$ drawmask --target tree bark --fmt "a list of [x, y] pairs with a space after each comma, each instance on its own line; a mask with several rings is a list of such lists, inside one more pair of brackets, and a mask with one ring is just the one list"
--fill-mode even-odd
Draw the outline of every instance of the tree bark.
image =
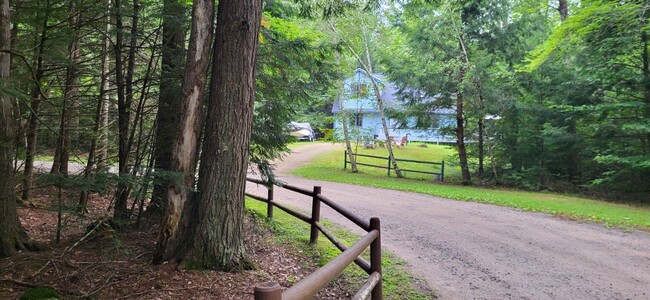
[[[456, 134], [457, 140], [456, 142], [458, 150], [459, 156], [459, 164], [460, 164], [463, 181], [463, 184], [471, 184], [471, 178], [468, 165], [467, 154], [466, 148], [464, 140], [465, 136], [465, 129], [464, 107], [463, 109], [464, 102], [462, 90], [458, 89], [456, 97]], [[465, 78], [465, 70], [462, 66], [459, 71], [458, 78], [458, 85], [461, 85]]]
[[[461, 66], [458, 72], [457, 82], [458, 90], [457, 88], [456, 115], [456, 127], [457, 145], [459, 156], [459, 162], [463, 180], [463, 184], [467, 185], [471, 184], [471, 177], [468, 164], [466, 147], [464, 142], [465, 134], [464, 100], [463, 92], [461, 88], [465, 80], [467, 68], [471, 66], [468, 52], [464, 41], [464, 37], [460, 30], [457, 30], [457, 34], [459, 45], [459, 49], [461, 52], [466, 66]], [[465, 16], [460, 17], [464, 20], [468, 17]]]
[[111, 4], [111, 0], [105, 0], [105, 9], [106, 17], [105, 34], [102, 41], [102, 65], [99, 101], [98, 106], [100, 107], [98, 119], [97, 118], [98, 127], [96, 131], [96, 166], [97, 171], [108, 171], [109, 127], [110, 91], [110, 42], [111, 22], [110, 18]]
[[[12, 161], [14, 152], [15, 133], [13, 124], [14, 120], [12, 112], [12, 101], [7, 93], [0, 93], [0, 258], [7, 257], [15, 254], [17, 249], [26, 249], [30, 244], [29, 238], [20, 223], [18, 216], [16, 205], [16, 195], [14, 189], [14, 175]], [[11, 34], [10, 31], [10, 11], [9, 0], [0, 0], [0, 49], [10, 49]], [[0, 87], [9, 87], [11, 55], [5, 52], [0, 52]]]
[[[178, 131], [178, 121], [181, 97], [181, 84], [183, 80], [183, 62], [185, 38], [185, 5], [183, 1], [173, 0], [165, 0], [163, 5], [163, 28], [162, 59], [159, 100], [156, 121], [157, 126], [155, 152], [155, 170], [170, 171], [172, 151], [170, 142]], [[166, 203], [165, 196], [168, 180], [157, 180], [154, 185], [151, 201], [147, 211], [154, 212], [162, 212]], [[190, 40], [190, 47], [194, 46]]]
[[[108, 118], [108, 103], [109, 99], [108, 94], [109, 52], [110, 42], [108, 38], [110, 31], [110, 0], [106, 0], [104, 4], [105, 5], [106, 21], [105, 31], [102, 43], [101, 74], [99, 94], [96, 110], [95, 119], [95, 124], [93, 130], [93, 136], [90, 147], [84, 177], [87, 181], [92, 177], [95, 171], [95, 165], [99, 170], [102, 163], [105, 165], [105, 160], [107, 155], [101, 152], [107, 151], [107, 142], [102, 144], [102, 139], [106, 138]], [[81, 190], [77, 210], [82, 213], [86, 211], [86, 208], [89, 194], [87, 190]]]
[[358, 172], [356, 161], [356, 158], [352, 150], [347, 123], [348, 121], [348, 115], [346, 110], [344, 109], [343, 96], [338, 96], [340, 97], [340, 101], [341, 121], [344, 137], [347, 152], [351, 167], [351, 172], [356, 173]]
[[42, 94], [40, 85], [44, 74], [43, 65], [43, 60], [45, 48], [45, 44], [47, 37], [48, 22], [50, 6], [50, 2], [47, 0], [43, 19], [42, 26], [36, 54], [36, 70], [34, 74], [34, 84], [30, 94], [31, 98], [30, 109], [30, 115], [27, 128], [26, 137], [26, 142], [27, 146], [26, 150], [23, 183], [22, 200], [29, 201], [31, 197], [31, 190], [33, 186], [34, 160], [35, 155], [39, 113]]
[[[341, 39], [348, 49], [353, 55], [361, 66], [361, 68], [366, 74], [370, 78], [377, 102], [378, 110], [379, 111], [382, 124], [382, 128], [385, 135], [386, 145], [391, 163], [397, 177], [402, 178], [403, 176], [394, 157], [391, 141], [389, 135], [382, 99], [378, 84], [372, 74], [372, 62], [370, 58], [368, 46], [368, 39], [365, 33], [365, 25], [364, 28], [363, 36], [364, 42], [364, 51], [366, 55], [366, 60], [364, 60], [345, 39]], [[328, 23], [332, 32], [336, 33], [338, 32], [332, 23]]]
[[179, 126], [174, 135], [171, 146], [171, 158], [170, 171], [184, 173], [183, 181], [169, 183], [165, 190], [164, 204], [165, 209], [160, 227], [159, 240], [153, 260], [155, 264], [166, 260], [172, 259], [182, 240], [183, 231], [188, 229], [180, 225], [180, 220], [183, 212], [192, 196], [198, 151], [196, 151], [199, 141], [202, 116], [202, 102], [206, 81], [206, 73], [210, 58], [210, 44], [212, 39], [213, 7], [213, 0], [195, 0], [193, 4], [192, 19], [192, 27], [189, 44], [189, 49], [182, 88], [182, 98], [180, 102], [180, 113]]
[[78, 65], [81, 57], [79, 46], [79, 31], [80, 13], [77, 8], [75, 1], [70, 1], [69, 4], [70, 15], [69, 20], [69, 28], [72, 33], [68, 50], [68, 66], [66, 72], [65, 85], [63, 93], [64, 94], [61, 112], [60, 127], [57, 143], [56, 153], [51, 171], [54, 174], [58, 173], [68, 175], [69, 151], [69, 147], [71, 139], [70, 129], [75, 127], [73, 118], [78, 124], [78, 117], [74, 118], [79, 107], [73, 103], [78, 101]]
[[459, 156], [459, 161], [463, 180], [463, 184], [471, 184], [471, 178], [468, 165], [466, 147], [464, 141], [464, 127], [463, 104], [463, 94], [460, 92], [457, 93], [456, 114], [456, 129], [457, 145]]
[[[348, 127], [348, 115], [345, 109], [344, 99], [346, 98], [342, 96], [343, 95], [345, 88], [343, 81], [340, 87], [341, 89], [339, 96], [339, 107], [341, 114], [341, 121], [345, 144], [347, 152], [351, 167], [351, 172], [356, 173], [358, 172], [356, 161], [356, 157], [352, 151]], [[336, 55], [339, 76], [342, 77], [342, 74], [340, 66], [340, 54], [337, 50]]]
[[[116, 33], [117, 35], [115, 47], [116, 67], [116, 73], [118, 89], [118, 121], [119, 151], [118, 155], [119, 165], [119, 176], [124, 178], [129, 176], [128, 162], [131, 145], [129, 125], [131, 121], [131, 114], [133, 95], [133, 75], [135, 64], [135, 53], [137, 44], [138, 28], [138, 17], [140, 5], [138, 0], [133, 0], [133, 11], [131, 27], [131, 33], [127, 58], [126, 78], [123, 78], [122, 73], [124, 69], [122, 61], [123, 25], [121, 0], [115, 0], [116, 20]], [[120, 180], [117, 187], [116, 194], [116, 198], [113, 218], [118, 221], [125, 221], [128, 217], [128, 212], [127, 203], [130, 189], [125, 180]]]
[[386, 146], [389, 153], [389, 158], [391, 161], [392, 166], [395, 173], [398, 178], [403, 178], [401, 171], [398, 166], [397, 162], [394, 156], [391, 140], [389, 136], [384, 110], [383, 103], [380, 92], [379, 88], [374, 78], [370, 72], [366, 71], [371, 80], [374, 89], [382, 124], [382, 127], [385, 134], [386, 142]]
[[[197, 205], [192, 211], [196, 214], [196, 218], [192, 220], [196, 227], [193, 236], [190, 260], [203, 267], [225, 270], [234, 270], [248, 267], [245, 257], [243, 218], [244, 196], [252, 122], [255, 85], [255, 61], [257, 52], [262, 3], [260, 0], [221, 0], [218, 5], [217, 26], [214, 50], [210, 100], [200, 167], [198, 186], [199, 191]], [[183, 217], [192, 218], [188, 213]]]
[[568, 15], [568, 4], [567, 0], [559, 0], [558, 3], [558, 10], [562, 22], [565, 21]]
[[389, 136], [384, 108], [380, 90], [378, 85], [375, 79], [372, 75], [373, 71], [368, 42], [369, 39], [367, 35], [365, 25], [362, 20], [362, 32], [364, 44], [364, 48], [366, 57], [366, 68], [364, 68], [367, 74], [371, 80], [375, 92], [375, 96], [377, 100], [378, 110], [379, 111], [383, 130], [385, 134], [386, 142], [386, 146], [389, 154], [389, 158], [395, 173], [398, 178], [403, 178], [403, 176], [395, 158], [390, 137]]

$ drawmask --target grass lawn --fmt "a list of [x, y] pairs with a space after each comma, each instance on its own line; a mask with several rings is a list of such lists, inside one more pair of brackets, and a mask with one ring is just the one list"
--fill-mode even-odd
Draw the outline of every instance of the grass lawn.
[[[460, 169], [449, 163], [449, 156], [454, 155], [454, 150], [449, 146], [425, 144], [421, 143], [411, 143], [403, 148], [393, 147], [395, 157], [398, 161], [398, 166], [402, 171], [403, 175], [408, 178], [412, 179], [431, 180], [435, 175], [412, 172], [407, 171], [412, 170], [439, 173], [441, 169], [440, 165], [435, 165], [402, 161], [398, 160], [404, 159], [439, 163], [446, 160], [445, 164], [445, 182], [449, 179], [453, 180], [460, 177]], [[388, 162], [388, 152], [386, 148], [380, 147], [373, 149], [364, 149], [361, 146], [357, 147], [353, 144], [352, 149], [361, 155], [369, 155], [382, 157], [382, 159], [360, 156], [356, 156], [358, 163], [361, 163], [386, 167]], [[388, 170], [366, 166], [359, 166], [359, 171], [369, 175], [380, 176], [386, 176]], [[345, 148], [341, 145], [341, 151], [338, 152], [338, 156], [327, 156], [327, 160], [338, 160], [338, 166], [343, 167], [343, 152]], [[394, 170], [391, 170], [391, 176], [395, 176]]]
[[[421, 193], [459, 200], [486, 203], [551, 214], [571, 219], [595, 222], [617, 227], [630, 228], [650, 229], [650, 207], [641, 207], [612, 203], [601, 200], [590, 199], [578, 196], [543, 192], [530, 192], [507, 189], [493, 189], [470, 187], [439, 183], [435, 181], [409, 178], [401, 179], [386, 176], [386, 170], [363, 166], [359, 166], [359, 173], [352, 173], [347, 170], [343, 170], [343, 145], [339, 150], [327, 153], [313, 160], [310, 164], [293, 171], [294, 175], [315, 179]], [[426, 148], [420, 148], [413, 144], [404, 148], [395, 150], [396, 158], [424, 159], [428, 157], [434, 161], [443, 159], [454, 152], [449, 147], [430, 145]], [[363, 149], [359, 148], [359, 153], [377, 155], [387, 151], [384, 149]], [[458, 169], [446, 167], [445, 177], [457, 177]], [[407, 172], [406, 177], [416, 177]]]
[[[246, 209], [258, 219], [263, 221], [274, 233], [274, 237], [281, 243], [290, 243], [316, 259], [321, 266], [332, 260], [341, 253], [328, 239], [321, 234], [317, 243], [313, 245], [309, 244], [310, 229], [309, 225], [277, 208], [274, 211], [274, 220], [266, 219], [266, 204], [252, 199], [246, 199]], [[412, 278], [402, 267], [406, 263], [387, 251], [382, 252], [382, 265], [384, 298], [398, 300], [402, 299], [417, 300], [431, 299], [431, 295], [417, 290], [412, 283]], [[356, 290], [362, 286], [368, 275], [360, 268], [353, 263], [344, 270], [343, 275], [335, 279], [349, 285]], [[359, 236], [342, 229], [324, 220], [323, 225], [341, 241], [349, 247], [359, 240]], [[368, 249], [362, 256], [369, 262]]]

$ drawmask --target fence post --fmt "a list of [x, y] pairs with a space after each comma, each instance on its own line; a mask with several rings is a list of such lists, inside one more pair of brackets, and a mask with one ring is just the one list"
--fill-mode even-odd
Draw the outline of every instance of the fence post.
[[348, 169], [347, 168], [347, 150], [344, 150], [344, 170]]
[[311, 223], [310, 242], [312, 244], [317, 242], [319, 234], [319, 230], [316, 226], [316, 224], [320, 219], [320, 203], [319, 194], [321, 194], [321, 186], [314, 186], [313, 190], [312, 213]]
[[440, 181], [443, 182], [444, 182], [444, 174], [445, 164], [443, 159], [442, 164], [441, 170]]
[[387, 158], [388, 163], [387, 168], [388, 171], [387, 176], [390, 177], [391, 163], [391, 159], [390, 154]]
[[[380, 219], [375, 217], [370, 219], [370, 230], [377, 230], [378, 234], [375, 240], [371, 243], [370, 248], [370, 273], [379, 272], [377, 273], [382, 274], [382, 261], [381, 244], [381, 240]], [[383, 300], [383, 289], [382, 285], [383, 277], [382, 275], [379, 281], [372, 291], [371, 298], [373, 300]]]
[[274, 183], [273, 185], [270, 181], [269, 184], [267, 188], [267, 200], [268, 198], [267, 207], [267, 216], [269, 219], [273, 219], [273, 205], [272, 203], [273, 199], [273, 195]]
[[275, 282], [267, 282], [260, 284], [256, 285], [254, 289], [254, 300], [282, 300], [282, 290], [280, 286]]

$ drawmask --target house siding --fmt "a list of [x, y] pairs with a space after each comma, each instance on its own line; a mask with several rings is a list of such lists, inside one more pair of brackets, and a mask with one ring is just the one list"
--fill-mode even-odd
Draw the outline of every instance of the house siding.
[[[334, 123], [335, 134], [342, 139], [343, 136], [340, 115], [341, 110], [345, 110], [351, 120], [348, 125], [351, 132], [360, 132], [369, 138], [375, 137], [383, 141], [384, 135], [380, 115], [378, 111], [376, 99], [371, 80], [366, 75], [362, 70], [357, 69], [354, 75], [344, 80], [345, 94], [335, 102], [332, 112], [338, 115]], [[415, 141], [441, 143], [455, 143], [455, 138], [451, 135], [446, 135], [441, 132], [440, 128], [453, 128], [455, 125], [455, 115], [445, 110], [444, 113], [431, 113], [436, 116], [437, 122], [428, 128], [414, 128], [416, 124], [416, 118], [408, 118], [406, 124], [401, 125], [396, 120], [388, 118], [387, 121], [389, 136], [394, 136], [396, 140], [409, 133], [409, 141]], [[397, 100], [397, 95], [390, 95], [385, 101], [385, 106], [391, 107], [395, 109], [399, 109], [401, 104]], [[363, 115], [362, 123], [360, 129], [355, 125], [352, 118], [353, 114], [359, 114]], [[366, 95], [360, 95], [359, 90], [356, 86], [366, 84]], [[385, 84], [382, 80], [377, 79], [382, 94], [386, 93]]]

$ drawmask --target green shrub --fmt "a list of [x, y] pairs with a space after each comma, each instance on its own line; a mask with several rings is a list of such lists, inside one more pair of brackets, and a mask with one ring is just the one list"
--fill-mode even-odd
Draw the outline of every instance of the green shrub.
[[27, 290], [20, 298], [20, 300], [44, 300], [57, 299], [61, 299], [61, 295], [55, 290], [51, 288], [47, 287], [37, 287]]
[[326, 128], [320, 128], [322, 129], [318, 129], [322, 132], [323, 136], [321, 139], [323, 141], [333, 141], [334, 139], [334, 129]]

